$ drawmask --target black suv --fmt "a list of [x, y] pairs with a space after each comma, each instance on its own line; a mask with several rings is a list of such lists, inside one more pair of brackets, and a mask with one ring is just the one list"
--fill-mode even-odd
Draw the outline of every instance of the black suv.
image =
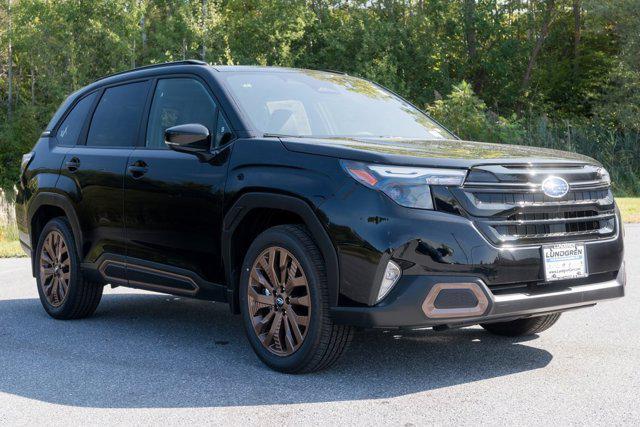
[[351, 339], [355, 327], [444, 329], [479, 324], [492, 333], [510, 336], [539, 333], [554, 324], [562, 312], [624, 295], [623, 232], [607, 173], [595, 160], [575, 154], [534, 148], [462, 141], [403, 99], [373, 83], [340, 73], [263, 67], [211, 66], [195, 60], [146, 67], [104, 78], [72, 94], [58, 110], [32, 151], [24, 156], [17, 208], [21, 243], [30, 256], [43, 307], [55, 319], [74, 319], [91, 315], [98, 305], [105, 285], [130, 287], [229, 303], [232, 313], [239, 313], [255, 353], [270, 367], [285, 372], [308, 372], [328, 367], [336, 361]]

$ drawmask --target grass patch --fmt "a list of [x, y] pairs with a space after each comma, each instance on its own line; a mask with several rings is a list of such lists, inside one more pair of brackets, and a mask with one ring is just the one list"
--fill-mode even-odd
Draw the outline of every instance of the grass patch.
[[10, 226], [8, 227], [0, 227], [0, 258], [19, 257], [25, 257], [26, 255], [21, 246], [18, 240], [18, 234], [16, 226]]
[[20, 244], [16, 239], [11, 241], [0, 241], [0, 258], [22, 257], [26, 257], [26, 255], [22, 248]]
[[640, 198], [615, 198], [621, 212], [623, 222], [632, 223], [640, 223]]

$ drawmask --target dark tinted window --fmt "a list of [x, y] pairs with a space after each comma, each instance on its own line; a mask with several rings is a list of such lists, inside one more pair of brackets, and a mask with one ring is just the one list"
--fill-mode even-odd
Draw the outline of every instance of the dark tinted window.
[[124, 146], [134, 146], [136, 139], [143, 110], [147, 91], [147, 82], [138, 82], [110, 88], [105, 91], [94, 113], [87, 139], [87, 145], [111, 147]]
[[58, 143], [65, 145], [75, 145], [83, 126], [88, 113], [94, 101], [97, 94], [95, 92], [80, 100], [73, 108], [59, 127], [56, 135]]
[[195, 123], [203, 125], [209, 129], [210, 134], [214, 135], [216, 130], [216, 105], [206, 89], [198, 80], [186, 78], [160, 79], [157, 84], [150, 112], [146, 136], [146, 146], [152, 148], [166, 148], [164, 141], [164, 132], [167, 128], [178, 125]]

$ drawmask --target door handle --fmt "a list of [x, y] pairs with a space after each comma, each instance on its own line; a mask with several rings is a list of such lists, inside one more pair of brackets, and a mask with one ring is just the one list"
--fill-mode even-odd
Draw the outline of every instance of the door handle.
[[65, 163], [66, 168], [71, 172], [73, 172], [77, 171], [80, 166], [80, 160], [76, 157], [74, 157]]
[[134, 178], [139, 178], [143, 176], [148, 170], [148, 165], [143, 161], [139, 160], [135, 162], [128, 166], [128, 171], [133, 177]]

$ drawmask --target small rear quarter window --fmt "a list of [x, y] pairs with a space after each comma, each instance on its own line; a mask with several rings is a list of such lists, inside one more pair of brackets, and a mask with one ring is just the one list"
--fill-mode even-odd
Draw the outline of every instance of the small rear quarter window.
[[94, 92], [81, 99], [71, 110], [57, 130], [56, 137], [58, 144], [65, 145], [75, 145], [77, 141], [86, 119], [96, 96], [96, 92]]

